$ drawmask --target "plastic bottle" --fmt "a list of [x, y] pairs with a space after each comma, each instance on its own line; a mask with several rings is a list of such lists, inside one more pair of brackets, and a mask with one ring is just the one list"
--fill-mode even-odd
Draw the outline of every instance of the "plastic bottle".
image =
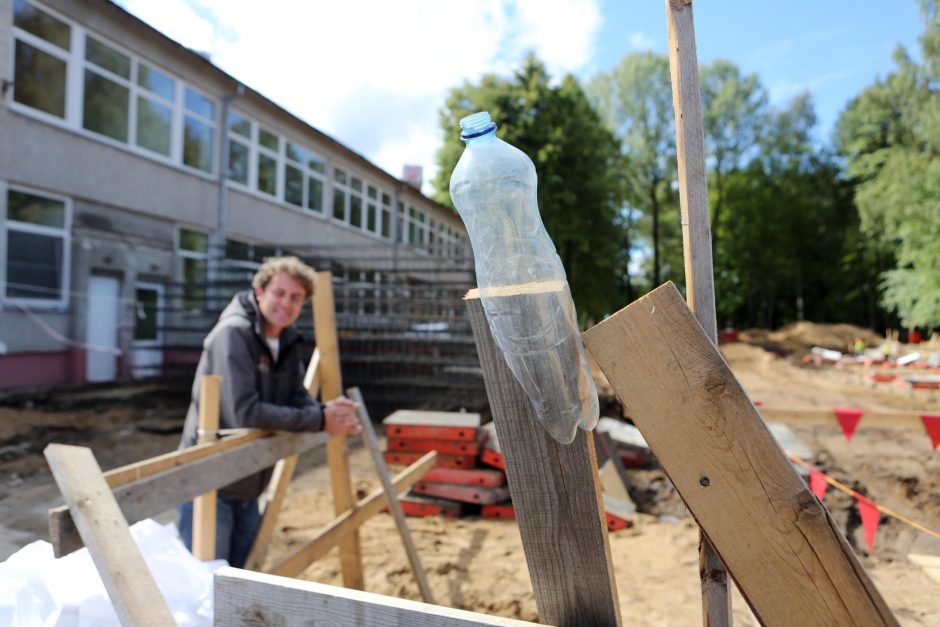
[[[588, 431], [597, 424], [599, 411], [596, 389], [588, 367], [576, 322], [575, 310], [562, 263], [542, 223], [537, 204], [537, 175], [532, 161], [521, 151], [496, 137], [496, 126], [486, 111], [464, 117], [460, 122], [466, 147], [451, 177], [450, 194], [460, 215], [467, 227], [473, 251], [482, 304], [494, 339], [509, 367], [530, 399], [540, 422], [557, 441], [566, 444], [573, 441], [578, 427]], [[514, 286], [504, 291], [495, 288]]]

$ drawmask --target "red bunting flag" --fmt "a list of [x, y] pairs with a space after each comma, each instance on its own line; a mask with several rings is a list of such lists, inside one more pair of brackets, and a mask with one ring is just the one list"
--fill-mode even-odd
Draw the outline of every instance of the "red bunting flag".
[[863, 410], [837, 407], [833, 411], [843, 431], [847, 441], [851, 441], [854, 432], [863, 414]]
[[870, 555], [873, 555], [873, 549], [875, 536], [880, 520], [880, 513], [874, 502], [855, 492], [854, 496], [856, 497], [864, 531], [866, 542], [868, 546]]
[[828, 486], [825, 474], [813, 467], [810, 471], [810, 488], [812, 493], [821, 501], [824, 497]]
[[937, 448], [940, 443], [940, 415], [922, 415], [921, 418], [923, 424], [931, 440], [932, 446], [932, 450], [936, 451]]

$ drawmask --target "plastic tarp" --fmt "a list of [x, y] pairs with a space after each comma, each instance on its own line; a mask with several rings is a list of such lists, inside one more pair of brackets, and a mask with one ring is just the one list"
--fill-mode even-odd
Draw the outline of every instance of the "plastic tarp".
[[[121, 625], [88, 550], [84, 548], [60, 559], [54, 559], [51, 543], [36, 541], [24, 547], [0, 564], [0, 625], [16, 627], [83, 627]], [[193, 557], [179, 539], [175, 524], [163, 525], [148, 519], [131, 526], [131, 533], [177, 623], [183, 626], [208, 626], [212, 624], [212, 571], [226, 564], [224, 559], [205, 563]]]

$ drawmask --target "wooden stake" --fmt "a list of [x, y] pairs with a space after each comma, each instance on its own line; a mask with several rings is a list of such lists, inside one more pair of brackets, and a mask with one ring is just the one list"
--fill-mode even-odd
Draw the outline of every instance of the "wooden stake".
[[[321, 398], [325, 403], [343, 394], [338, 339], [336, 331], [334, 303], [331, 272], [317, 272], [317, 286], [313, 299], [313, 312], [316, 343], [320, 353], [320, 365], [318, 369], [321, 389]], [[353, 506], [354, 498], [350, 476], [345, 436], [331, 438], [327, 445], [327, 457], [330, 470], [335, 513], [338, 517]], [[349, 588], [364, 589], [364, 576], [358, 531], [344, 539], [340, 546], [340, 556], [344, 586]]]
[[[579, 430], [572, 444], [560, 445], [538, 424], [531, 402], [507, 366], [492, 337], [479, 299], [472, 290], [465, 300], [480, 360], [498, 439], [506, 465], [506, 471], [540, 619], [544, 623], [560, 626], [614, 626], [621, 622], [595, 451], [591, 435]], [[516, 297], [505, 293], [501, 298], [529, 298], [531, 293]]]
[[389, 502], [389, 507], [393, 515], [407, 555], [421, 592], [423, 600], [427, 603], [434, 603], [433, 597], [411, 536], [395, 489], [392, 483], [378, 444], [376, 436], [361, 393], [358, 388], [351, 388], [348, 392], [349, 398], [359, 403], [358, 413], [364, 436]]
[[[216, 558], [216, 512], [217, 492], [212, 490], [194, 499], [192, 518], [192, 554], [200, 560], [211, 560]], [[198, 444], [204, 444], [216, 440], [219, 427], [220, 389], [221, 375], [203, 375], [200, 383]]]
[[726, 564], [757, 619], [764, 625], [897, 625], [896, 620], [831, 518], [797, 474], [712, 341], [704, 333], [673, 284], [668, 282], [583, 334], [584, 342], [691, 512]]
[[[678, 175], [685, 264], [687, 302], [708, 337], [717, 345], [717, 334], [710, 224], [702, 115], [692, 8], [692, 0], [665, 0], [674, 109], [676, 122]], [[699, 565], [703, 605], [703, 623], [707, 626], [725, 626], [732, 624], [731, 601], [726, 569], [705, 536], [700, 534]]]
[[44, 452], [55, 480], [71, 512], [82, 539], [87, 547], [121, 623], [126, 627], [141, 625], [166, 626], [176, 625], [169, 608], [131, 535], [127, 524], [112, 494], [90, 449], [51, 443]]

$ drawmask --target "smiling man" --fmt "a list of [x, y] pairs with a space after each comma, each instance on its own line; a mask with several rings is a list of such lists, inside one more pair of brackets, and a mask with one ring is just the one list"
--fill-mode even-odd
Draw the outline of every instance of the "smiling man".
[[[322, 405], [310, 397], [303, 384], [305, 366], [302, 352], [303, 336], [293, 327], [305, 302], [313, 295], [316, 279], [314, 271], [295, 257], [267, 258], [253, 277], [252, 288], [236, 295], [206, 338], [192, 390], [192, 400], [186, 419], [180, 448], [196, 445], [197, 436], [200, 377], [206, 374], [221, 374], [220, 407], [220, 428], [256, 428], [290, 431], [326, 431], [333, 435], [355, 434], [362, 430], [356, 415], [357, 403], [342, 397]], [[271, 478], [271, 468], [221, 488], [217, 500], [216, 558], [227, 559], [232, 566], [243, 567], [260, 523], [260, 515], [257, 500]], [[186, 503], [179, 510], [180, 534], [190, 550], [192, 539], [192, 503]]]

